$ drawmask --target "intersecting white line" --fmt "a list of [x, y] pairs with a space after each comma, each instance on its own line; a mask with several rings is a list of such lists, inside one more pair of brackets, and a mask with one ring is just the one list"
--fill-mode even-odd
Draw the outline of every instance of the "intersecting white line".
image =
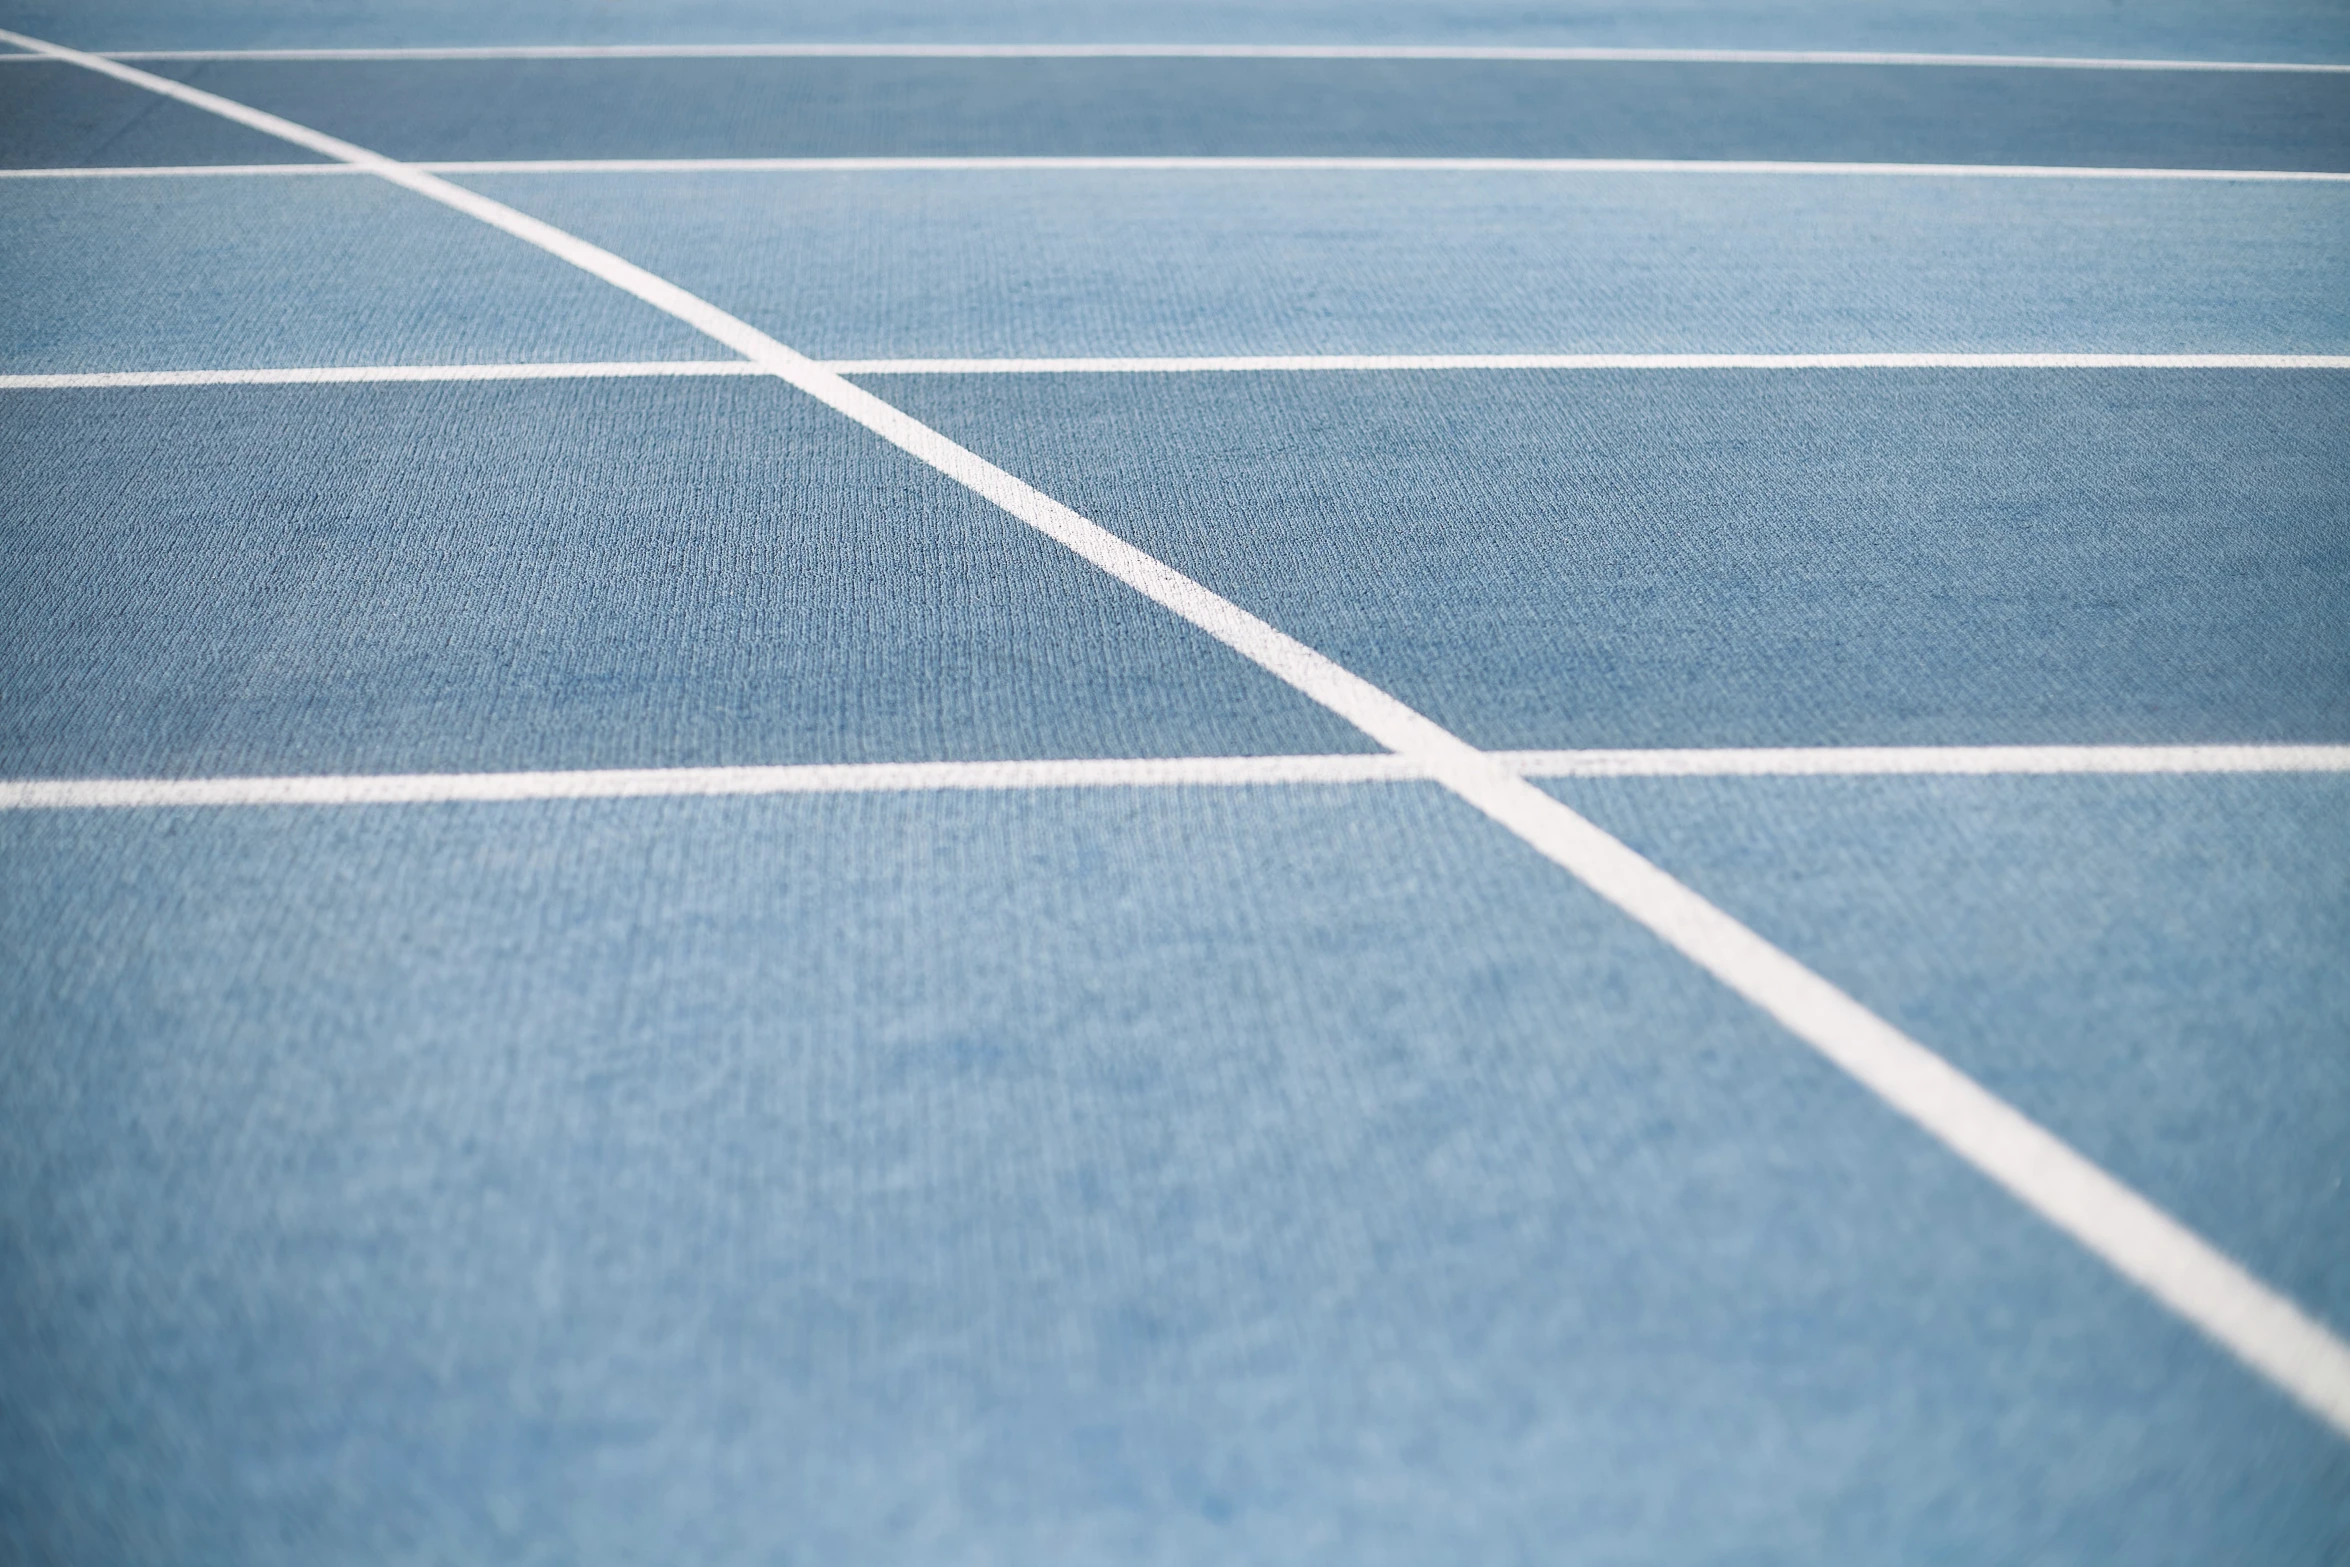
[[105, 57], [118, 60], [431, 61], [435, 60], [827, 58], [1010, 59], [1242, 59], [1689, 63], [1896, 66], [2210, 72], [2335, 73], [2350, 71], [2344, 64], [1868, 51], [1813, 51], [1532, 45], [1068, 43], [785, 43], [454, 46], [112, 51]]
[[[1415, 758], [1398, 753], [842, 764], [410, 774], [298, 775], [236, 777], [0, 779], [0, 810], [385, 804], [752, 795], [1362, 783], [1428, 780], [1433, 774]], [[1527, 778], [2131, 775], [2350, 772], [2350, 745], [2234, 745], [2230, 746], [1932, 747], [1519, 751], [1489, 753], [1499, 765]]]
[[[423, 161], [402, 166], [442, 175], [671, 175], [713, 173], [1100, 172], [1343, 173], [1632, 174], [1742, 176], [1822, 176], [2286, 183], [2350, 183], [2350, 171], [1774, 160], [1330, 156], [1054, 155], [918, 155], [910, 156], [633, 158]], [[372, 172], [350, 164], [59, 167], [0, 170], [0, 179], [169, 178], [215, 175], [258, 176]]]
[[[1561, 354], [1323, 355], [989, 359], [873, 359], [816, 361], [822, 368], [838, 375], [1108, 374], [1526, 370], [1590, 371], [1960, 369], [1999, 370], [2093, 369], [2350, 371], [2350, 355], [1892, 352], [1828, 354]], [[771, 372], [748, 360], [671, 360], [667, 361], [195, 369], [183, 370], [0, 373], [0, 390], [664, 378], [765, 376]]]
[[2350, 1344], [2186, 1227], [2010, 1105], [1556, 798], [1388, 693], [924, 424], [697, 296], [567, 232], [441, 178], [245, 105], [105, 59], [0, 30], [0, 40], [67, 60], [349, 163], [545, 250], [703, 331], [807, 394], [992, 502], [1333, 711], [1566, 871], [1782, 1025], [2025, 1204], [2253, 1368], [2338, 1432], [2350, 1437]]

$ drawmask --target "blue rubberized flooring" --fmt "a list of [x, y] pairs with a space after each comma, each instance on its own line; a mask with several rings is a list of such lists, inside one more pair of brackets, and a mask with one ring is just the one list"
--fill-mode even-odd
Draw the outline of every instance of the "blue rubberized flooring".
[[[30, 1563], [2330, 1563], [2350, 1559], [2350, 1443], [1564, 872], [1433, 784], [1386, 781], [386, 804], [0, 808], [0, 1557]], [[2350, 731], [2350, 370], [2140, 369], [1425, 370], [861, 375], [858, 383], [1488, 749], [2345, 743]], [[1353, 754], [1374, 743], [1282, 682], [906, 454], [770, 379], [0, 388], [0, 782]], [[1676, 172], [938, 169], [457, 174], [822, 358], [1614, 352], [2340, 354], [2350, 346], [2350, 184]], [[1552, 778], [1543, 786], [2028, 1114], [2341, 1334], [2350, 1317], [2350, 771], [2231, 775]], [[2338, 170], [2350, 167], [2350, 75], [1669, 62], [842, 59], [150, 60], [151, 68], [403, 157], [438, 160], [1058, 154], [1626, 157]], [[724, 359], [720, 345], [537, 249], [360, 175], [0, 177], [0, 374]], [[106, 50], [818, 41], [1401, 43], [1902, 51], [2350, 63], [2350, 26], [2328, 5], [1337, 5], [475, 5], [0, 1], [0, 27]], [[310, 164], [315, 155], [61, 63], [0, 60], [0, 167]]]

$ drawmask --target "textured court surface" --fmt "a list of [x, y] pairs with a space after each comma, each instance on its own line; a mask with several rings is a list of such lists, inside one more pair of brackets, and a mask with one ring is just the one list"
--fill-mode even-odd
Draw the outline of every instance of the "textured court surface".
[[[928, 459], [590, 270], [310, 148], [61, 58], [0, 60], [0, 1555], [30, 1563], [2342, 1562], [2349, 1553], [2350, 991], [2350, 69], [2350, 48], [2333, 4], [1144, 5], [0, 3], [0, 23], [415, 164], [627, 260], [804, 354], [1190, 581], [1148, 597]], [[1741, 969], [1542, 836], [1586, 819], [2176, 1222], [2136, 1282], [2117, 1198], [2052, 1224], [2057, 1177], [1837, 1064], [1833, 1020], [1759, 1010]], [[1234, 604], [1494, 759], [1389, 745], [1209, 622]], [[2301, 1325], [2198, 1315], [2196, 1281], [2225, 1276]]]

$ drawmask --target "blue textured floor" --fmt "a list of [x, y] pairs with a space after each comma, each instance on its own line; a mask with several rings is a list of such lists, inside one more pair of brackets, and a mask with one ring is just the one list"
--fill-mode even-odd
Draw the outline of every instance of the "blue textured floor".
[[[2350, 165], [2350, 77], [2163, 72], [2050, 73], [2046, 70], [1607, 62], [1240, 60], [757, 60], [171, 63], [165, 73], [405, 159], [914, 155], [1584, 156], [2340, 169]], [[80, 91], [118, 95], [133, 90], [100, 80]], [[77, 146], [46, 153], [43, 162], [73, 162]], [[39, 125], [73, 124], [51, 110]]]
[[[2350, 1445], [1560, 870], [1433, 785], [1387, 782], [377, 806], [0, 810], [0, 1557], [34, 1563], [2338, 1562], [2350, 1556]], [[2350, 375], [2336, 370], [1864, 370], [863, 376], [863, 385], [1490, 748], [2350, 741]], [[0, 390], [0, 780], [1338, 753], [1370, 742], [1281, 683], [934, 472], [774, 381], [752, 378]], [[824, 357], [1616, 351], [2350, 351], [2350, 185], [1672, 174], [928, 171], [463, 176]], [[2350, 774], [2244, 776], [1556, 779], [1545, 786], [2132, 1184], [2340, 1333], [2350, 1318]], [[401, 155], [452, 159], [977, 152], [1458, 153], [2342, 167], [2349, 76], [1423, 63], [1419, 62], [156, 62], [156, 67]], [[723, 357], [717, 344], [534, 249], [361, 176], [0, 179], [0, 373]], [[1131, 5], [0, 4], [0, 25], [99, 48], [898, 38], [1546, 43], [2350, 60], [2350, 29], [2329, 6], [1807, 6]], [[0, 63], [0, 165], [295, 163], [311, 155], [57, 64]]]
[[[875, 378], [888, 397], [1489, 748], [1866, 744], [2141, 743], [2350, 738], [2350, 545], [2342, 509], [2350, 488], [2350, 377], [2236, 373], [1911, 371], [1455, 372], [1364, 375]], [[1218, 477], [1167, 506], [1167, 476], [1189, 464]]]
[[2153, 0], [2121, 9], [2104, 0], [1919, 0], [1893, 8], [1877, 0], [1563, 0], [1536, 11], [1514, 0], [1137, 0], [981, 0], [949, 7], [927, 0], [689, 0], [646, 9], [578, 5], [574, 0], [510, 0], [493, 8], [471, 0], [404, 0], [360, 6], [305, 0], [11, 0], [8, 26], [79, 47], [117, 50], [674, 42], [711, 43], [790, 41], [1407, 43], [1955, 52], [2337, 62], [2343, 60], [2343, 19], [2329, 0], [2247, 0], [2221, 7], [2198, 0]]

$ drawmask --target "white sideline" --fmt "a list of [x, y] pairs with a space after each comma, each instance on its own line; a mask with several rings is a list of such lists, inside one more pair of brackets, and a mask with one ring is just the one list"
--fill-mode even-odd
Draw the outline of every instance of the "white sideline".
[[[1762, 160], [1329, 156], [1052, 155], [760, 157], [421, 161], [403, 167], [447, 176], [604, 174], [990, 172], [1319, 172], [1326, 173], [1665, 174], [1732, 176], [1865, 176], [1907, 178], [2069, 179], [2151, 181], [2350, 183], [2350, 171]], [[40, 179], [298, 175], [371, 172], [352, 163], [5, 169], [0, 179]]]
[[140, 178], [179, 178], [221, 176], [259, 176], [348, 175], [361, 172], [344, 163], [323, 162], [295, 164], [242, 164], [0, 168], [0, 180], [111, 179]]
[[1359, 755], [791, 765], [656, 769], [175, 779], [68, 779], [0, 781], [0, 810], [202, 806], [341, 805], [708, 796], [1362, 782], [1415, 777], [1409, 759], [1389, 752]]
[[1008, 374], [1518, 370], [1839, 370], [1862, 369], [2107, 369], [2350, 370], [2350, 355], [2294, 354], [2193, 354], [1902, 352], [1845, 353], [1619, 353], [1094, 357], [1013, 359], [885, 359], [825, 361], [826, 367], [844, 375], [939, 374]]
[[2330, 73], [2350, 71], [2344, 64], [1908, 52], [1668, 48], [1530, 45], [1069, 43], [806, 43], [447, 46], [112, 51], [104, 57], [119, 60], [431, 61], [435, 60], [825, 58], [1026, 59], [1118, 58], [1163, 59], [1449, 60], [1511, 62], [1594, 62], [1900, 66], [2155, 71]]
[[277, 385], [761, 376], [769, 373], [749, 360], [684, 360], [680, 361], [349, 366], [0, 374], [0, 390]]
[[1381, 172], [1396, 173], [1765, 175], [2339, 183], [2350, 180], [2350, 172], [2327, 171], [1834, 161], [1623, 158], [1546, 158], [1265, 155], [1261, 156], [1151, 155], [940, 155], [918, 156], [520, 160], [421, 163], [412, 166], [455, 175], [758, 172], [1206, 172]]
[[65, 59], [370, 170], [391, 181], [535, 245], [697, 327], [780, 378], [981, 495], [1321, 703], [1557, 864], [1773, 1018], [2025, 1204], [2209, 1336], [2341, 1434], [2350, 1437], [2350, 1345], [2170, 1216], [2031, 1120], [1552, 796], [1379, 688], [885, 402], [690, 293], [564, 231], [431, 175], [263, 112], [118, 63], [0, 30], [0, 41]]
[[2219, 745], [1967, 746], [1751, 748], [1624, 750], [1541, 750], [1492, 753], [1526, 777], [1601, 777], [2035, 775], [2169, 775], [2291, 772], [2350, 772], [2350, 745], [2224, 744]]
[[[0, 779], [0, 810], [489, 802], [702, 796], [1354, 783], [1427, 780], [1431, 772], [1410, 755], [1363, 754], [794, 765], [463, 773], [170, 778]], [[2230, 746], [1930, 747], [1519, 751], [1488, 753], [1503, 768], [1529, 778], [2127, 775], [2350, 772], [2350, 745], [2234, 745]]]
[[[1009, 359], [874, 359], [817, 361], [821, 368], [839, 375], [904, 375], [1543, 370], [2154, 369], [2179, 370], [2350, 370], [2350, 355], [2022, 353], [1925, 353], [1821, 354], [1554, 354], [1326, 355]], [[750, 360], [675, 360], [671, 361], [245, 368], [196, 370], [0, 373], [0, 390], [640, 378], [761, 376], [770, 373]]]

